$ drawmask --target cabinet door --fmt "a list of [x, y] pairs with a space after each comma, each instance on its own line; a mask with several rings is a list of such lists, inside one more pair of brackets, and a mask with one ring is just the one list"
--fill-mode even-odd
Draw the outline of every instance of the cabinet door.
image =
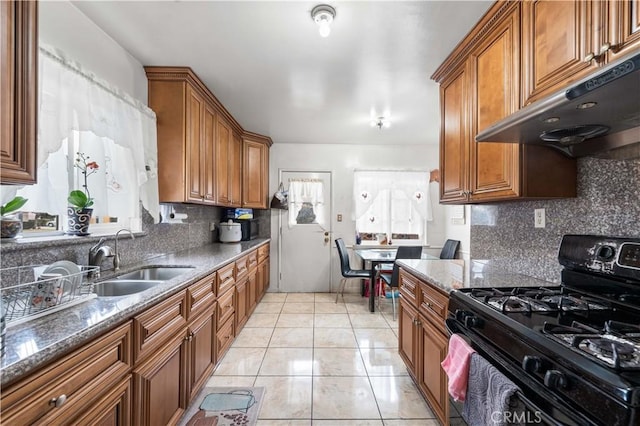
[[218, 116], [217, 118], [216, 131], [216, 181], [217, 203], [225, 206], [230, 204], [230, 195], [229, 190], [230, 186], [229, 181], [229, 165], [231, 142], [231, 129], [226, 121], [222, 117]]
[[420, 351], [422, 357], [420, 361], [419, 386], [426, 395], [434, 412], [443, 424], [446, 424], [445, 420], [449, 419], [449, 403], [447, 385], [447, 376], [440, 364], [446, 357], [448, 342], [447, 338], [439, 331], [435, 328], [425, 319], [419, 319], [419, 332], [421, 335], [420, 342], [421, 346]]
[[247, 312], [248, 288], [247, 286], [248, 278], [244, 278], [236, 284], [236, 294], [235, 317], [235, 329], [237, 334], [242, 328], [247, 320]]
[[215, 341], [216, 335], [215, 312], [215, 302], [209, 309], [196, 319], [189, 326], [188, 338], [189, 340], [189, 381], [188, 385], [189, 393], [189, 400], [193, 399], [209, 377], [215, 365], [216, 359]]
[[145, 362], [133, 372], [134, 382], [134, 424], [148, 426], [176, 424], [182, 415], [187, 406], [186, 378], [187, 364], [187, 344], [186, 331], [178, 334], [164, 346], [158, 349], [153, 357]]
[[230, 175], [229, 179], [230, 191], [230, 206], [235, 207], [240, 207], [242, 204], [242, 139], [235, 131], [232, 136], [232, 147], [230, 151]]
[[547, 0], [523, 1], [522, 25], [523, 31], [523, 105], [526, 105], [544, 96], [559, 90], [571, 82], [579, 79], [594, 71], [599, 66], [597, 61], [584, 61], [590, 53], [596, 53], [595, 38], [592, 26], [593, 2], [589, 0], [555, 1]]
[[416, 323], [418, 316], [417, 311], [402, 299], [400, 299], [399, 310], [399, 353], [406, 365], [410, 374], [417, 381], [419, 364], [418, 361], [419, 335], [416, 329]]
[[202, 164], [205, 155], [202, 142], [203, 136], [203, 117], [205, 105], [204, 100], [197, 92], [190, 87], [187, 88], [187, 100], [186, 119], [187, 123], [186, 132], [187, 160], [189, 165], [186, 169], [188, 189], [187, 197], [189, 201], [198, 202], [202, 202], [204, 194], [204, 170]]
[[37, 83], [38, 3], [34, 1], [1, 1], [0, 6], [0, 76], [0, 184], [32, 184], [36, 182], [36, 153], [37, 149], [36, 134]]
[[247, 316], [251, 315], [256, 306], [258, 298], [258, 268], [253, 268], [249, 273], [247, 281]]
[[215, 185], [216, 174], [215, 173], [217, 165], [215, 156], [216, 142], [215, 134], [216, 126], [216, 113], [209, 105], [205, 105], [203, 109], [203, 135], [202, 142], [203, 146], [202, 150], [204, 157], [201, 163], [203, 168], [203, 182], [202, 186], [203, 190], [203, 201], [208, 204], [212, 204], [216, 202]]
[[468, 88], [469, 84], [466, 65], [463, 65], [446, 80], [441, 85], [440, 91], [441, 107], [440, 164], [441, 177], [440, 190], [440, 198], [441, 202], [465, 201], [467, 198], [468, 178], [469, 112], [468, 101], [470, 94]]
[[245, 139], [243, 145], [243, 189], [242, 206], [252, 208], [267, 208], [268, 165], [268, 146], [262, 143]]
[[269, 285], [270, 276], [269, 278], [270, 271], [269, 266], [269, 257], [268, 257], [258, 265], [258, 274], [256, 294], [256, 303], [260, 301], [267, 289]]
[[605, 48], [610, 47], [607, 53], [609, 62], [640, 48], [640, 0], [610, 0], [608, 3], [609, 8], [608, 37], [600, 48], [601, 52]]
[[[520, 60], [518, 48], [520, 41], [520, 15], [518, 7], [502, 20], [499, 25], [483, 38], [483, 42], [478, 46], [470, 56], [470, 64], [474, 81], [474, 100], [471, 135], [475, 135], [486, 127], [518, 110], [519, 104], [519, 66]], [[472, 137], [470, 143], [471, 200], [475, 201], [487, 199], [513, 198], [520, 195], [520, 162], [519, 157], [520, 145], [511, 143], [476, 143]]]

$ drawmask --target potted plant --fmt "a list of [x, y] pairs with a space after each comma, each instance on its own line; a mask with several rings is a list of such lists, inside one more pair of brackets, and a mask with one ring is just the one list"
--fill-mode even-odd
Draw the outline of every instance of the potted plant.
[[22, 221], [19, 215], [15, 214], [10, 214], [19, 210], [28, 200], [20, 196], [16, 196], [11, 200], [0, 207], [0, 228], [1, 238], [15, 238], [22, 230]]
[[74, 165], [75, 168], [79, 169], [83, 176], [83, 190], [72, 190], [67, 199], [69, 205], [67, 209], [67, 228], [66, 233], [72, 235], [81, 235], [79, 236], [89, 235], [88, 230], [93, 210], [92, 208], [94, 201], [90, 194], [87, 183], [87, 177], [97, 172], [99, 165], [95, 162], [89, 161], [89, 157], [83, 153], [78, 152]]

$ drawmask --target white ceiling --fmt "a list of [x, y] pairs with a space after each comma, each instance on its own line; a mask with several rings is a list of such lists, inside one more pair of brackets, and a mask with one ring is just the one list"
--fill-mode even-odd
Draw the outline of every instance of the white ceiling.
[[[318, 2], [299, 1], [215, 2], [213, 1], [78, 1], [73, 4], [144, 65], [190, 66], [245, 129], [270, 136], [277, 143], [425, 144], [437, 143], [439, 130], [438, 87], [429, 77], [488, 8], [493, 1], [396, 1], [388, 2], [370, 1], [328, 2], [337, 10], [329, 38], [321, 38], [309, 12]], [[391, 128], [380, 130], [369, 125], [371, 119], [383, 114], [391, 117]]]

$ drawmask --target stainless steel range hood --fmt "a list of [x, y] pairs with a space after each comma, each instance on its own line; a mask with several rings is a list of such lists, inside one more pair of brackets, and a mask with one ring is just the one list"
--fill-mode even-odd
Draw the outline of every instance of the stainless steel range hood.
[[527, 106], [480, 132], [476, 137], [477, 142], [506, 142], [547, 145], [560, 150], [567, 155], [574, 157], [593, 155], [607, 157], [609, 152], [618, 151], [614, 156], [628, 158], [638, 156], [640, 141], [640, 54], [635, 54], [610, 64], [589, 77], [573, 84], [567, 89]]

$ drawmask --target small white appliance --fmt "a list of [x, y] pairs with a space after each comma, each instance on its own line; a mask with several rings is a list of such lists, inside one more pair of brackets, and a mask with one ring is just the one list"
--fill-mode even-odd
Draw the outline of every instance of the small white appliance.
[[220, 241], [224, 243], [235, 242], [240, 242], [242, 238], [242, 232], [240, 223], [236, 223], [229, 219], [226, 223], [220, 223], [219, 230]]

